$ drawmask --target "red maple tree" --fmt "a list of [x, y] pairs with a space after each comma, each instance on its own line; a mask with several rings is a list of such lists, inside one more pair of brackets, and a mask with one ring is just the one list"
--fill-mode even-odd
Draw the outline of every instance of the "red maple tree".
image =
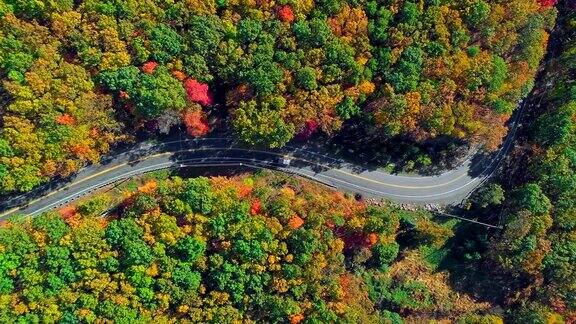
[[212, 104], [213, 100], [212, 96], [210, 92], [207, 84], [201, 83], [194, 79], [187, 79], [184, 83], [184, 87], [186, 91], [188, 97], [190, 101], [195, 102], [203, 106], [207, 106]]
[[148, 74], [152, 74], [158, 65], [158, 63], [153, 61], [150, 61], [143, 64], [142, 69], [143, 72]]
[[250, 212], [251, 215], [256, 215], [260, 213], [262, 208], [261, 202], [257, 199], [251, 203]]
[[319, 125], [317, 121], [313, 119], [309, 119], [305, 124], [302, 130], [298, 133], [297, 138], [300, 140], [305, 140], [309, 139], [312, 134], [316, 131]]
[[283, 5], [285, 6], [281, 6], [277, 12], [278, 17], [281, 21], [290, 23], [294, 21], [295, 17], [295, 16], [292, 9], [289, 5]]
[[184, 111], [182, 118], [188, 134], [194, 137], [202, 136], [208, 133], [210, 129], [207, 121], [204, 115], [201, 111], [195, 110], [197, 111]]
[[558, 0], [538, 0], [538, 3], [543, 7], [547, 7], [545, 8], [552, 7], [557, 4]]

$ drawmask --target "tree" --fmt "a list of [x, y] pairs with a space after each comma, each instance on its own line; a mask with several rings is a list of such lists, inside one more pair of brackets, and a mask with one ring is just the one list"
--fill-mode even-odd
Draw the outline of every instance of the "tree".
[[196, 237], [188, 236], [180, 240], [175, 246], [175, 250], [180, 259], [184, 262], [190, 263], [194, 263], [199, 257], [204, 255], [207, 246], [205, 242]]
[[284, 145], [294, 136], [295, 130], [294, 125], [285, 123], [281, 116], [280, 111], [285, 106], [285, 100], [279, 96], [268, 101], [259, 103], [253, 100], [246, 102], [240, 102], [239, 107], [235, 110], [234, 115], [233, 126], [239, 137], [244, 141], [252, 145], [261, 145], [271, 147], [280, 147]]
[[176, 285], [180, 286], [185, 289], [189, 291], [197, 291], [200, 286], [201, 280], [201, 276], [199, 272], [191, 270], [190, 266], [182, 263], [176, 266], [172, 274], [172, 277]]
[[296, 81], [299, 87], [303, 88], [307, 90], [315, 90], [317, 87], [316, 77], [316, 73], [314, 69], [310, 67], [305, 67], [300, 69], [299, 69], [296, 74]]
[[567, 141], [574, 127], [572, 120], [573, 111], [576, 111], [576, 104], [570, 104], [562, 107], [553, 113], [549, 113], [541, 115], [536, 122], [534, 134], [536, 140], [543, 145], [548, 147], [562, 143]]
[[491, 9], [490, 5], [483, 0], [477, 0], [469, 7], [466, 13], [465, 17], [468, 24], [473, 28], [478, 28], [488, 17], [490, 13]]
[[65, 223], [63, 219], [56, 214], [45, 214], [35, 218], [32, 223], [35, 229], [43, 232], [47, 235], [51, 242], [57, 242], [64, 236], [69, 233], [69, 226]]
[[533, 183], [529, 183], [520, 188], [516, 193], [518, 206], [521, 208], [526, 209], [536, 214], [548, 214], [552, 206], [550, 200], [543, 192], [539, 185]]
[[191, 179], [187, 181], [185, 185], [185, 189], [181, 195], [181, 199], [185, 202], [191, 207], [193, 211], [200, 212], [204, 214], [208, 214], [212, 209], [213, 199], [214, 199], [211, 191], [211, 187], [208, 178], [201, 178]]
[[238, 41], [241, 43], [250, 43], [255, 42], [260, 35], [262, 31], [263, 27], [261, 22], [256, 20], [251, 19], [243, 19], [238, 22], [237, 29]]
[[396, 242], [389, 244], [385, 244], [379, 243], [375, 245], [372, 249], [372, 261], [375, 267], [382, 270], [386, 270], [389, 265], [393, 262], [397, 255], [399, 251], [399, 246]]
[[501, 204], [504, 200], [504, 191], [500, 185], [496, 183], [491, 183], [484, 186], [479, 189], [474, 195], [473, 200], [475, 204], [481, 208], [486, 208], [490, 206], [496, 206]]
[[213, 101], [212, 96], [210, 93], [208, 85], [199, 82], [193, 79], [187, 79], [184, 83], [184, 87], [188, 96], [188, 99], [193, 102], [197, 103], [203, 106], [207, 106], [211, 105]]
[[150, 41], [152, 58], [161, 63], [167, 63], [173, 58], [179, 55], [183, 46], [182, 44], [183, 40], [181, 36], [172, 28], [165, 24], [159, 24], [150, 30], [149, 35], [148, 34]]
[[182, 118], [188, 134], [194, 137], [198, 137], [206, 135], [210, 130], [208, 123], [203, 113], [199, 110], [195, 110], [191, 111], [186, 109], [183, 113]]
[[186, 106], [184, 89], [181, 83], [170, 74], [166, 68], [158, 67], [152, 75], [144, 74], [140, 75], [139, 83], [135, 89], [134, 98], [136, 110], [137, 114], [144, 118], [154, 118], [159, 116], [164, 110], [181, 110]]
[[190, 19], [186, 37], [187, 43], [189, 44], [192, 54], [196, 53], [202, 57], [213, 54], [222, 40], [224, 35], [224, 25], [218, 16], [210, 15], [193, 15]]
[[336, 107], [336, 111], [341, 118], [345, 120], [349, 119], [356, 116], [360, 115], [360, 109], [356, 104], [353, 99], [349, 97], [345, 97]]
[[190, 77], [192, 79], [198, 80], [198, 82], [205, 83], [213, 81], [214, 77], [205, 59], [201, 55], [197, 54], [193, 54], [184, 57], [184, 70]]
[[294, 21], [295, 17], [292, 8], [288, 5], [282, 5], [278, 10], [277, 14], [279, 19], [284, 22], [290, 23]]
[[104, 71], [98, 75], [97, 79], [99, 80], [100, 84], [107, 88], [108, 90], [117, 92], [121, 91], [125, 91], [129, 93], [134, 93], [138, 80], [140, 76], [139, 70], [133, 66], [128, 67], [124, 67], [114, 71]]

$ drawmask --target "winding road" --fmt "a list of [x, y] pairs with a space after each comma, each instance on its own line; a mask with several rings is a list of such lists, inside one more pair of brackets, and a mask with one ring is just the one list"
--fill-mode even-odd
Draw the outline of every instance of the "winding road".
[[[59, 207], [103, 187], [143, 173], [167, 168], [198, 167], [213, 168], [238, 167], [274, 169], [314, 180], [337, 189], [361, 194], [368, 197], [385, 198], [401, 203], [455, 205], [461, 202], [496, 170], [499, 163], [513, 145], [520, 117], [526, 105], [522, 104], [511, 119], [509, 132], [500, 150], [487, 161], [475, 162], [469, 158], [457, 168], [436, 176], [409, 176], [390, 174], [377, 169], [367, 169], [321, 153], [309, 150], [305, 145], [292, 145], [276, 150], [261, 150], [244, 147], [231, 138], [211, 137], [196, 139], [167, 140], [159, 142], [144, 142], [128, 151], [110, 158], [102, 164], [88, 166], [79, 171], [71, 181], [56, 186], [48, 185], [35, 191], [3, 202], [0, 209], [0, 220], [16, 215], [35, 215], [51, 209]], [[290, 163], [286, 164], [284, 159], [289, 159]]]

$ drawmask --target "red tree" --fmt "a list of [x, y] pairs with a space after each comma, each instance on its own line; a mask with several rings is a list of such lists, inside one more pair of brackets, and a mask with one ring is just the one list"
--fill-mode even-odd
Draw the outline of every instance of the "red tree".
[[556, 4], [558, 0], [538, 0], [539, 4], [543, 7], [549, 8], [547, 7], [552, 7]]
[[262, 208], [260, 201], [257, 199], [253, 201], [250, 208], [250, 214], [252, 215], [256, 215], [260, 213]]
[[278, 11], [277, 14], [278, 17], [281, 21], [290, 23], [294, 21], [295, 17], [291, 7], [288, 5], [283, 5], [285, 6], [281, 6]]
[[194, 137], [202, 136], [208, 133], [210, 129], [207, 121], [205, 117], [201, 111], [195, 110], [197, 111], [184, 111], [182, 118], [184, 123], [188, 134]]
[[207, 84], [201, 83], [193, 79], [188, 79], [184, 82], [184, 86], [186, 90], [189, 100], [193, 102], [199, 103], [200, 105], [207, 106], [212, 104], [213, 99], [210, 93], [209, 88]]
[[304, 128], [298, 133], [297, 138], [301, 140], [305, 140], [309, 139], [312, 134], [316, 131], [319, 125], [317, 121], [313, 119], [309, 119], [311, 120], [306, 121]]
[[158, 65], [158, 63], [153, 61], [150, 61], [143, 64], [142, 69], [143, 72], [148, 74], [152, 74]]

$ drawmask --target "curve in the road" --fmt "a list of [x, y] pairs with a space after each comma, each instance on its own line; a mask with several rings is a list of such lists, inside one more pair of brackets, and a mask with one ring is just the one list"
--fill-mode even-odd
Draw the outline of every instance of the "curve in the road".
[[[0, 214], [0, 219], [19, 213], [34, 215], [69, 202], [106, 185], [150, 171], [166, 168], [200, 166], [244, 166], [275, 169], [309, 178], [337, 188], [361, 193], [370, 196], [383, 197], [402, 202], [455, 204], [463, 200], [479, 181], [483, 181], [486, 171], [491, 171], [492, 166], [508, 145], [508, 140], [497, 156], [479, 177], [471, 177], [468, 173], [471, 166], [469, 160], [457, 169], [435, 176], [420, 177], [391, 175], [378, 170], [357, 172], [355, 166], [321, 153], [310, 151], [305, 148], [290, 146], [278, 151], [255, 150], [236, 146], [233, 139], [225, 138], [205, 138], [199, 139], [172, 140], [156, 144], [144, 143], [131, 152], [142, 153], [144, 157], [134, 159], [128, 154], [121, 154], [114, 158], [105, 166], [90, 166], [83, 169], [74, 181], [41, 197], [27, 202], [24, 206], [12, 208]], [[280, 164], [279, 159], [288, 156], [292, 161], [290, 165]]]

